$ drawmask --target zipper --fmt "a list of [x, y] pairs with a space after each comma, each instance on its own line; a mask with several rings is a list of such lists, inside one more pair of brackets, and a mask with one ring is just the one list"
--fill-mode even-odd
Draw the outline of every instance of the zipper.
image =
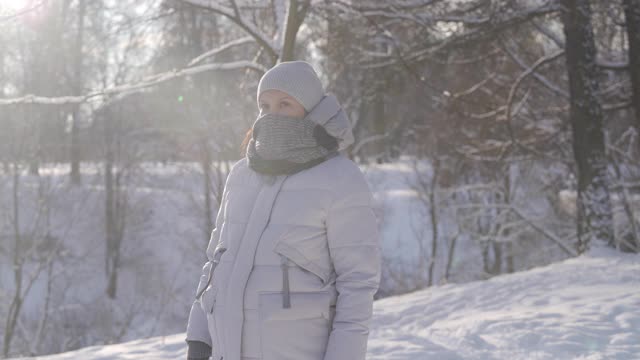
[[217, 297], [216, 294], [213, 294], [214, 297], [213, 302], [211, 306], [211, 308], [209, 312], [211, 314], [213, 314], [213, 311], [215, 307]]
[[282, 281], [283, 285], [283, 308], [291, 308], [290, 301], [290, 297], [289, 276], [289, 272], [288, 274], [289, 266], [288, 268], [289, 259], [281, 254], [281, 259], [282, 275], [283, 277]]
[[[288, 269], [288, 265], [289, 259], [284, 256], [280, 254], [281, 258], [281, 264], [283, 276], [283, 308], [290, 308], [289, 282]], [[272, 204], [267, 220], [267, 222], [260, 235], [260, 239], [270, 223], [274, 205], [278, 195], [281, 190], [284, 183], [289, 176], [288, 173], [279, 185], [277, 192]], [[275, 176], [274, 179], [275, 182]]]

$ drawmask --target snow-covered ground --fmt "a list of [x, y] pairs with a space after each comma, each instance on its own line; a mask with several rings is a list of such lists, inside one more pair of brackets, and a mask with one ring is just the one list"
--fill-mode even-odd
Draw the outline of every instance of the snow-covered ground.
[[[609, 360], [640, 359], [640, 255], [623, 254], [609, 249], [594, 247], [588, 254], [531, 270], [464, 284], [447, 284], [408, 294], [381, 299], [375, 302], [367, 359], [405, 359], [409, 360], [480, 359], [539, 360], [554, 359]], [[71, 352], [38, 358], [49, 360], [182, 359], [186, 353], [183, 333], [140, 340], [114, 345], [90, 347]]]

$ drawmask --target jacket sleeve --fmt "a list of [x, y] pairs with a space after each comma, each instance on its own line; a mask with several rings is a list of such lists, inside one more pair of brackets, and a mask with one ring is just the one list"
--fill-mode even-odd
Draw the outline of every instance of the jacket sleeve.
[[[212, 265], [213, 253], [218, 243], [221, 229], [222, 229], [226, 202], [228, 190], [227, 185], [232, 174], [228, 175], [220, 205], [215, 222], [215, 227], [212, 231], [206, 251], [208, 261], [203, 266], [198, 286], [194, 295], [198, 293], [205, 285], [208, 279], [209, 274], [209, 270]], [[212, 346], [211, 337], [208, 328], [206, 315], [201, 307], [199, 298], [192, 303], [189, 316], [185, 341], [200, 341]]]
[[379, 287], [381, 272], [381, 261], [380, 238], [376, 216], [373, 210], [373, 198], [363, 175], [357, 167], [346, 183], [338, 188], [326, 219], [327, 234], [329, 249], [336, 275], [336, 288], [338, 292], [336, 310], [324, 360], [365, 360], [369, 330], [373, 309], [373, 297]]

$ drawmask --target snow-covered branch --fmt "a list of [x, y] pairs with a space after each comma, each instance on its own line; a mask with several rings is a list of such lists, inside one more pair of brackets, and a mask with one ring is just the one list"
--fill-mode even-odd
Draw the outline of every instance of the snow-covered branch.
[[363, 1], [329, 1], [329, 4], [334, 3], [338, 3], [358, 11], [378, 11], [387, 10], [391, 11], [396, 10], [413, 10], [433, 5], [437, 3], [442, 2], [442, 0], [409, 0], [401, 1], [397, 0], [392, 3], [384, 4], [386, 5], [374, 4], [369, 4]]
[[626, 62], [618, 62], [601, 59], [597, 61], [597, 65], [601, 67], [602, 68], [609, 70], [626, 70], [629, 68], [629, 64]]
[[561, 239], [537, 223], [515, 206], [507, 204], [471, 204], [458, 205], [454, 207], [457, 209], [474, 209], [485, 210], [488, 208], [502, 209], [511, 212], [532, 228], [557, 245], [567, 254], [571, 256], [577, 256], [576, 251], [571, 247], [565, 243], [565, 239]]
[[543, 235], [547, 238], [555, 243], [566, 253], [572, 256], [577, 256], [576, 251], [568, 245], [564, 244], [564, 240], [559, 238], [552, 233], [540, 226], [534, 221], [530, 219], [523, 213], [517, 208], [512, 206], [510, 210], [516, 215], [528, 224], [534, 229]]
[[92, 91], [84, 95], [53, 97], [49, 97], [33, 95], [26, 95], [21, 97], [15, 98], [0, 99], [0, 105], [10, 105], [36, 103], [46, 105], [80, 104], [96, 98], [126, 93], [127, 95], [143, 91], [145, 89], [180, 77], [194, 75], [208, 71], [219, 70], [225, 70], [250, 69], [260, 72], [268, 71], [265, 67], [257, 63], [249, 61], [242, 60], [228, 63], [213, 63], [190, 67], [185, 68], [152, 75], [144, 78], [138, 82], [125, 84]]

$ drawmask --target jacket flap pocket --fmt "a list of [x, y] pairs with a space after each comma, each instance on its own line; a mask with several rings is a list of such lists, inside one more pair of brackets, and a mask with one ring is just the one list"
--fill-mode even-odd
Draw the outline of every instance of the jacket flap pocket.
[[263, 291], [259, 292], [259, 312], [262, 320], [284, 320], [303, 319], [323, 317], [329, 320], [330, 314], [330, 302], [331, 298], [328, 290], [322, 291], [304, 292], [294, 291], [290, 292], [291, 308], [283, 308], [283, 293], [279, 291]]
[[[325, 285], [330, 277], [330, 270], [321, 264], [323, 262], [315, 259], [318, 258], [329, 258], [326, 236], [324, 232], [320, 232], [310, 227], [304, 226], [293, 226], [280, 236], [274, 247], [274, 252], [282, 255], [288, 258], [298, 266], [312, 273], [320, 278]], [[310, 255], [313, 255], [313, 260]]]

